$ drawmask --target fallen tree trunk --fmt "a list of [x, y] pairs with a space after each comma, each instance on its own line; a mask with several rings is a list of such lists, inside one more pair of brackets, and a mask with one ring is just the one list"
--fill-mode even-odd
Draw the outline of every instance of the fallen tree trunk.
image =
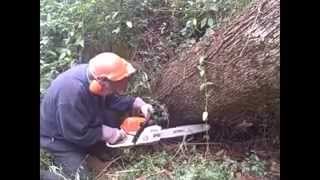
[[244, 12], [236, 17], [223, 27], [217, 30], [209, 32], [187, 52], [178, 56], [165, 66], [158, 77], [153, 83], [152, 88], [157, 99], [161, 102], [166, 104], [169, 111], [171, 125], [180, 125], [202, 120], [202, 113], [205, 107], [204, 91], [200, 91], [201, 79], [197, 67], [200, 57], [205, 57], [206, 77], [208, 81], [214, 84], [208, 87], [208, 104], [209, 122], [222, 122], [228, 126], [240, 126], [244, 122], [256, 124], [255, 120], [240, 118], [233, 118], [237, 115], [260, 112], [265, 113], [276, 113], [277, 118], [279, 114], [280, 92], [280, 11], [280, 4], [279, 0], [258, 0], [250, 5]]

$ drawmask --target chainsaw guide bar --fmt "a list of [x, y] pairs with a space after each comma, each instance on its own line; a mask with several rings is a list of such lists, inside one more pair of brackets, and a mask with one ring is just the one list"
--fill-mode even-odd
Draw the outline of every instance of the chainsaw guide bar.
[[193, 125], [189, 125], [174, 127], [175, 128], [162, 129], [162, 127], [158, 125], [154, 125], [146, 127], [142, 132], [136, 142], [137, 143], [133, 143], [134, 135], [127, 134], [126, 138], [116, 144], [112, 144], [106, 143], [107, 146], [112, 148], [116, 148], [134, 146], [148, 144], [160, 141], [162, 139], [171, 138], [175, 137], [186, 136], [199, 133], [208, 131], [210, 129], [210, 125], [206, 124], [197, 124]]

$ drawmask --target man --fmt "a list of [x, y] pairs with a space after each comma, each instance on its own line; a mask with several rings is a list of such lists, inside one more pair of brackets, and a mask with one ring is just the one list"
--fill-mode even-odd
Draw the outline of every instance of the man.
[[85, 164], [85, 158], [88, 153], [90, 148], [99, 143], [105, 144], [107, 142], [113, 144], [123, 139], [126, 135], [119, 129], [121, 122], [121, 117], [123, 114], [140, 111], [145, 117], [148, 120], [153, 109], [151, 105], [146, 103], [140, 97], [132, 97], [123, 95], [127, 87], [130, 76], [136, 72], [136, 69], [129, 63], [119, 56], [113, 53], [107, 52], [99, 54], [90, 60], [88, 64], [82, 64], [74, 67], [61, 74], [53, 81], [47, 90], [41, 104], [41, 109], [40, 138], [41, 147], [51, 153], [54, 157], [54, 161], [57, 165], [62, 167], [64, 172], [67, 176], [73, 177], [77, 171], [84, 177], [88, 174]]

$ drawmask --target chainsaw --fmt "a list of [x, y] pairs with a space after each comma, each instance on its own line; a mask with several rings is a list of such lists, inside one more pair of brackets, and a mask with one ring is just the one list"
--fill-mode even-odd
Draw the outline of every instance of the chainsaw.
[[169, 128], [163, 128], [159, 125], [153, 124], [148, 123], [145, 118], [139, 117], [127, 117], [123, 122], [120, 127], [126, 134], [126, 137], [122, 140], [115, 144], [106, 143], [107, 147], [114, 148], [127, 147], [141, 145], [149, 144], [157, 142], [163, 139], [178, 137], [182, 137], [190, 135], [208, 131], [211, 127], [207, 124], [203, 123], [190, 125], [186, 125]]

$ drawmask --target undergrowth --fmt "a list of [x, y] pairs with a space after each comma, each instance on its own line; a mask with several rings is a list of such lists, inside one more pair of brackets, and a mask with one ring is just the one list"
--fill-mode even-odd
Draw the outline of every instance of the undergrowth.
[[[205, 155], [205, 149], [196, 148], [195, 146], [191, 146], [183, 153], [176, 154], [177, 148], [172, 148], [170, 150], [164, 146], [155, 146], [151, 145], [147, 147], [137, 147], [124, 149], [119, 159], [115, 161], [98, 177], [92, 179], [107, 180], [107, 179], [126, 180], [142, 180], [146, 179], [151, 180], [165, 179], [184, 180], [229, 180], [236, 179], [240, 177], [254, 177], [257, 179], [269, 179], [270, 175], [268, 167], [268, 159], [261, 159], [253, 150], [242, 159], [234, 158], [232, 154], [224, 153], [219, 153], [223, 150], [216, 152], [211, 151], [209, 156]], [[52, 164], [52, 159], [47, 159], [48, 155], [41, 154], [41, 160], [49, 161], [49, 163], [40, 165], [42, 169], [48, 169], [48, 164]]]
[[263, 178], [267, 174], [266, 161], [261, 159], [254, 153], [252, 153], [242, 160], [235, 160], [225, 154], [218, 160], [216, 155], [207, 156], [206, 157], [202, 151], [190, 148], [186, 154], [181, 153], [175, 156], [175, 150], [171, 151], [168, 151], [161, 148], [154, 151], [149, 148], [144, 149], [134, 148], [126, 151], [118, 162], [114, 163], [110, 169], [102, 176], [98, 179], [119, 179], [123, 180], [140, 179], [151, 179], [149, 180], [158, 179], [193, 180], [229, 180], [233, 179], [240, 174]]
[[[177, 0], [123, 0], [119, 1], [115, 0], [70, 0], [66, 1], [54, 0], [40, 0], [40, 52], [41, 80], [40, 95], [44, 94], [51, 82], [57, 75], [78, 63], [83, 63], [87, 62], [89, 57], [84, 52], [85, 48], [93, 47], [93, 49], [102, 49], [110, 51], [116, 51], [117, 44], [128, 46], [130, 52], [122, 52], [128, 50], [119, 50], [118, 55], [124, 55], [137, 56], [138, 61], [143, 63], [143, 68], [151, 77], [156, 76], [154, 72], [159, 71], [168, 58], [166, 53], [170, 49], [174, 49], [190, 40], [199, 39], [209, 29], [216, 28], [234, 14], [239, 11], [248, 4], [251, 0], [240, 0], [236, 1], [228, 0], [189, 0], [185, 1]], [[95, 54], [101, 50], [96, 50]], [[139, 52], [131, 52], [135, 50]]]

